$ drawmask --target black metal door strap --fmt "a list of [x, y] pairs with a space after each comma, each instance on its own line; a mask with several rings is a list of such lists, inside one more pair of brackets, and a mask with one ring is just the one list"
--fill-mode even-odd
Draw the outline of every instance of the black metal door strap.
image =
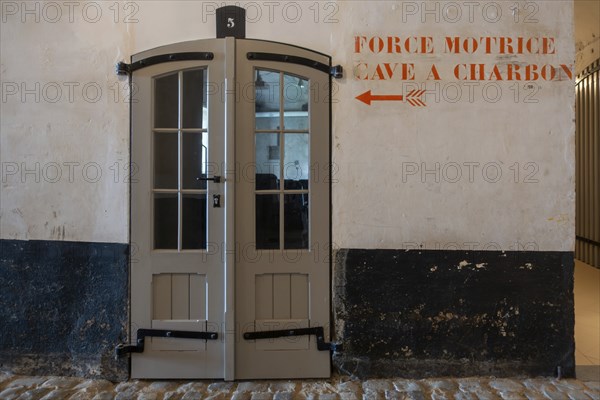
[[144, 351], [145, 337], [151, 337], [176, 338], [193, 339], [214, 340], [218, 340], [218, 333], [216, 332], [177, 331], [173, 330], [146, 329], [138, 329], [136, 345], [131, 345], [119, 344], [115, 349], [117, 357], [121, 357], [131, 353], [141, 353]]
[[[116, 73], [119, 75], [128, 75], [137, 70], [150, 66], [162, 63], [177, 61], [188, 61], [192, 60], [209, 61], [214, 59], [214, 53], [210, 52], [186, 52], [182, 53], [177, 53], [158, 55], [139, 60], [130, 64], [123, 62], [116, 63]], [[340, 65], [332, 66], [313, 60], [301, 57], [282, 54], [255, 52], [251, 52], [246, 54], [249, 60], [255, 60], [284, 62], [296, 64], [310, 67], [326, 73], [337, 79], [343, 78], [343, 67]]]
[[343, 77], [343, 67], [339, 65], [332, 66], [306, 58], [295, 56], [282, 54], [258, 52], [250, 52], [246, 54], [248, 60], [271, 61], [290, 63], [301, 65], [313, 68], [330, 75], [333, 77], [338, 79]]
[[214, 60], [214, 53], [210, 52], [184, 52], [182, 53], [164, 54], [150, 57], [128, 64], [124, 62], [119, 62], [116, 67], [116, 71], [118, 75], [127, 75], [139, 69], [158, 64], [167, 62], [180, 61], [191, 61], [195, 60], [206, 61]]
[[344, 350], [342, 344], [330, 343], [326, 343], [324, 340], [324, 327], [313, 327], [311, 328], [305, 328], [269, 331], [248, 332], [243, 334], [244, 340], [270, 339], [309, 335], [316, 335], [317, 343], [317, 349], [320, 351], [331, 351], [336, 352]]

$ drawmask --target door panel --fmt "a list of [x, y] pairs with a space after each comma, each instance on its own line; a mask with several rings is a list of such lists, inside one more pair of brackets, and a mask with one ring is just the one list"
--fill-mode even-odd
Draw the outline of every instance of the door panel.
[[323, 253], [329, 242], [329, 176], [311, 176], [311, 171], [328, 171], [329, 157], [329, 74], [301, 65], [282, 62], [248, 60], [248, 52], [264, 52], [308, 58], [328, 64], [328, 58], [300, 48], [267, 42], [236, 40], [236, 75], [238, 87], [255, 89], [252, 96], [242, 96], [236, 108], [236, 160], [246, 172], [253, 169], [244, 167], [252, 165], [255, 171], [238, 179], [236, 189], [236, 240], [243, 251], [236, 264], [236, 316], [240, 329], [236, 346], [236, 379], [329, 377], [330, 371], [330, 352], [317, 350], [315, 336], [300, 336], [272, 339], [245, 340], [242, 335], [247, 332], [289, 329], [324, 326], [328, 341], [329, 315], [329, 265]]
[[[141, 68], [132, 74], [132, 84], [136, 95], [132, 104], [132, 159], [139, 179], [131, 185], [131, 335], [139, 329], [218, 332], [220, 340], [146, 338], [144, 353], [132, 354], [132, 378], [219, 378], [230, 379], [328, 377], [330, 373], [330, 352], [317, 350], [315, 335], [246, 340], [243, 333], [323, 327], [328, 342], [330, 301], [329, 226], [330, 199], [329, 176], [329, 73], [309, 67], [315, 61], [329, 66], [329, 58], [311, 51], [276, 43], [228, 38], [181, 43], [134, 55], [133, 62], [171, 54], [211, 52], [214, 58], [206, 61], [173, 61]], [[251, 59], [249, 52], [291, 56], [311, 62], [287, 62]], [[223, 177], [220, 181], [209, 180], [216, 175]]]
[[[224, 152], [223, 125], [224, 105], [217, 96], [208, 96], [210, 82], [224, 82], [224, 40], [211, 40], [195, 44], [196, 51], [210, 51], [216, 55], [212, 61], [168, 62], [143, 68], [132, 73], [132, 86], [137, 93], [132, 104], [132, 161], [139, 172], [131, 186], [132, 215], [131, 310], [131, 336], [140, 328], [189, 331], [212, 331], [221, 333], [224, 325], [224, 275], [221, 255], [208, 249], [208, 243], [224, 243], [224, 208], [214, 208], [208, 200], [223, 191], [222, 184], [203, 180], [208, 177], [212, 164], [222, 162]], [[147, 338], [144, 353], [132, 354], [132, 378], [224, 378], [223, 341], [217, 340]], [[136, 56], [141, 59], [165, 53], [166, 49], [158, 49]], [[178, 45], [168, 51], [187, 51]]]

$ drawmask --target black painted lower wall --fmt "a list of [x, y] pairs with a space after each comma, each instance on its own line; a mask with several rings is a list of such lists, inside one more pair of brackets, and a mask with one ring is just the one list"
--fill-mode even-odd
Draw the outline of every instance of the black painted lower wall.
[[128, 308], [128, 244], [116, 244], [49, 241], [30, 241], [0, 240], [0, 369], [19, 374], [35, 375], [42, 374], [97, 377], [113, 380], [124, 380], [128, 378], [128, 364], [126, 360], [115, 361], [114, 349], [117, 344], [127, 340]]
[[[500, 376], [535, 375], [553, 376], [560, 365], [563, 376], [574, 376], [573, 254], [568, 252], [490, 252], [406, 250], [339, 250], [334, 265], [333, 299], [337, 341], [344, 343], [344, 351], [333, 355], [333, 363], [339, 372], [359, 377], [406, 377], [492, 375]], [[100, 377], [116, 381], [128, 379], [128, 359], [114, 360], [114, 348], [118, 343], [127, 342], [128, 306], [128, 246], [124, 244], [0, 240], [0, 369], [19, 374], [37, 375], [42, 374]]]
[[341, 373], [361, 377], [411, 377], [484, 375], [507, 376], [554, 376], [560, 366], [563, 377], [574, 377], [574, 351], [573, 252], [527, 252], [400, 250], [351, 250], [338, 251], [334, 268], [334, 311], [337, 340], [344, 344], [344, 351], [334, 355], [334, 365]]

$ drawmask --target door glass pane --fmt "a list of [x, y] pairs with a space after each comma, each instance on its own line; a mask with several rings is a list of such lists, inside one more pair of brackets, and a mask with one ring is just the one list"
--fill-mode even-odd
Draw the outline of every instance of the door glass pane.
[[306, 131], [309, 127], [308, 111], [309, 95], [309, 81], [297, 76], [285, 74], [284, 79], [283, 95], [284, 99], [284, 124], [285, 130], [301, 130]]
[[263, 131], [276, 131], [280, 130], [280, 114], [277, 112], [256, 112], [256, 129]]
[[284, 115], [284, 122], [285, 130], [304, 131], [309, 131], [309, 126], [308, 111], [286, 111]]
[[201, 181], [196, 178], [206, 177], [207, 171], [207, 164], [208, 141], [206, 132], [200, 133], [182, 132], [182, 185], [183, 189], [206, 189], [206, 181]]
[[309, 134], [301, 133], [285, 133], [285, 140], [284, 163], [284, 175], [285, 181], [284, 188], [293, 190], [304, 189], [308, 189], [309, 176], [310, 172], [309, 163]]
[[262, 190], [279, 189], [280, 162], [280, 145], [279, 134], [273, 133], [260, 133], [255, 135], [255, 140], [256, 184], [256, 190]]
[[182, 196], [182, 249], [205, 249], [207, 237], [207, 224], [206, 213], [207, 211], [206, 194], [186, 194]]
[[178, 137], [177, 133], [154, 132], [154, 188], [159, 189], [177, 189], [178, 185]]
[[279, 236], [279, 223], [280, 219], [279, 212], [279, 194], [269, 194], [265, 195], [256, 195], [256, 249], [278, 249], [280, 241]]
[[183, 93], [182, 116], [182, 128], [193, 128], [202, 129], [207, 127], [207, 94], [205, 80], [206, 73], [205, 69], [199, 69], [183, 72], [183, 82], [182, 87]]
[[279, 130], [281, 125], [280, 120], [280, 73], [257, 69], [255, 73], [255, 100], [256, 130]]
[[154, 201], [154, 249], [178, 249], [178, 194], [155, 194]]
[[154, 128], [178, 128], [178, 105], [179, 101], [178, 84], [178, 73], [174, 73], [160, 78], [155, 79], [154, 108]]
[[284, 233], [285, 243], [284, 248], [289, 249], [308, 249], [309, 233], [309, 215], [308, 211], [309, 197], [308, 193], [303, 194], [289, 194], [285, 195], [284, 212], [285, 212], [284, 221]]

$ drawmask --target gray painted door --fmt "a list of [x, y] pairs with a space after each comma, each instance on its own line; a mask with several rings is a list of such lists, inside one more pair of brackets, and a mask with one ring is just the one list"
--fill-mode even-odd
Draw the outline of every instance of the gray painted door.
[[[225, 209], [212, 207], [212, 196], [222, 192], [224, 184], [201, 180], [216, 172], [213, 167], [222, 163], [224, 151], [223, 124], [224, 105], [217, 96], [208, 96], [212, 82], [224, 82], [224, 42], [210, 40], [198, 46], [183, 45], [169, 46], [169, 52], [201, 51], [215, 52], [213, 61], [191, 61], [162, 63], [133, 72], [132, 131], [132, 162], [136, 172], [131, 187], [131, 249], [131, 335], [141, 328], [189, 331], [221, 331], [224, 323], [224, 271], [221, 254], [213, 248], [224, 242]], [[189, 339], [147, 338], [144, 353], [132, 354], [132, 378], [222, 378], [224, 365], [223, 341]], [[142, 59], [165, 53], [165, 49], [157, 49], [135, 56]]]
[[239, 336], [236, 345], [236, 379], [328, 377], [330, 373], [330, 355], [328, 351], [317, 351], [315, 335], [244, 341], [243, 332], [281, 330], [323, 326], [328, 337], [330, 305], [329, 232], [329, 75], [306, 66], [285, 62], [248, 60], [247, 53], [256, 52], [281, 54], [312, 59], [328, 64], [328, 58], [303, 49], [274, 43], [238, 40], [236, 44], [237, 56], [237, 82], [239, 87], [252, 89], [241, 96], [236, 111], [236, 160], [241, 166], [243, 174], [236, 187], [236, 238], [241, 252], [236, 265], [236, 315]]
[[[315, 335], [273, 339], [244, 340], [244, 332], [323, 326], [328, 340], [329, 312], [329, 121], [328, 74], [305, 66], [281, 62], [248, 60], [247, 52], [287, 54], [328, 63], [327, 57], [295, 47], [266, 42], [228, 38], [181, 43], [134, 55], [133, 61], [172, 53], [211, 52], [215, 55], [211, 61], [173, 61], [146, 67], [133, 73], [132, 132], [132, 161], [136, 172], [131, 187], [131, 313], [131, 336], [140, 328], [218, 332], [219, 340], [147, 338], [144, 352], [132, 355], [132, 378], [221, 378], [225, 379], [327, 377], [330, 372], [329, 352], [316, 350]], [[221, 182], [204, 181], [216, 175], [222, 176]]]

